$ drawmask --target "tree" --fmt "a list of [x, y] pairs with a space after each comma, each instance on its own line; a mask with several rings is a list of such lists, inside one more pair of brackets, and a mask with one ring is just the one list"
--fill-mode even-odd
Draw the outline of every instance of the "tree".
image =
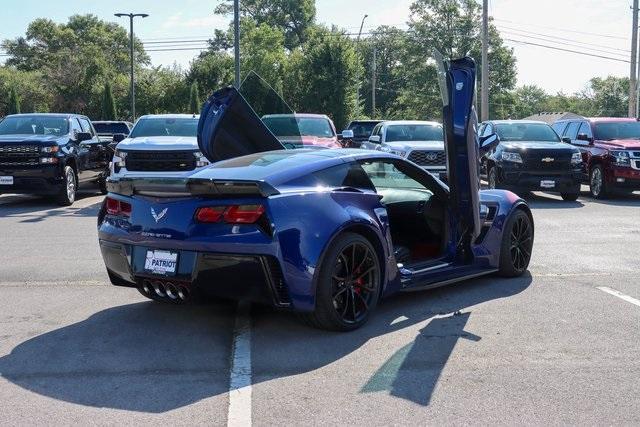
[[[189, 87], [186, 83], [185, 73], [180, 67], [176, 66], [170, 67], [155, 67], [147, 69], [142, 69], [138, 75], [136, 83], [136, 111], [140, 114], [172, 113], [187, 112], [188, 108], [189, 92]], [[128, 101], [125, 97], [122, 101], [121, 111], [127, 107]]]
[[[291, 50], [303, 44], [308, 39], [309, 31], [313, 26], [316, 14], [315, 0], [244, 0], [240, 2], [240, 10], [241, 16], [249, 18], [258, 25], [265, 24], [270, 27], [281, 29], [285, 36], [285, 47]], [[233, 0], [227, 0], [216, 7], [215, 13], [225, 15], [233, 14]]]
[[[54, 95], [51, 107], [52, 111], [81, 112], [97, 118], [101, 113], [103, 89], [106, 81], [112, 82], [115, 88], [120, 92], [120, 84], [128, 73], [129, 55], [129, 37], [127, 31], [118, 24], [103, 21], [92, 15], [72, 15], [67, 23], [59, 24], [48, 19], [40, 18], [31, 22], [24, 37], [4, 41], [2, 45], [9, 56], [6, 63], [21, 71], [36, 71], [41, 73], [44, 83]], [[136, 56], [136, 66], [140, 69], [150, 62], [139, 39], [134, 39], [134, 52]]]
[[53, 95], [49, 87], [44, 83], [44, 79], [41, 73], [36, 71], [22, 71], [18, 70], [14, 67], [4, 66], [0, 66], [0, 116], [8, 114], [9, 108], [10, 91], [13, 89], [15, 92], [20, 94], [19, 98], [21, 111], [37, 112], [48, 112], [53, 101]]
[[102, 120], [116, 120], [117, 118], [116, 106], [113, 95], [110, 83], [106, 82], [104, 86], [103, 98], [102, 103], [102, 112], [101, 116]]
[[197, 81], [195, 81], [191, 84], [190, 91], [189, 108], [189, 112], [193, 114], [197, 114], [200, 112], [201, 106], [200, 98]]
[[234, 64], [233, 59], [230, 55], [225, 52], [217, 51], [206, 51], [191, 62], [189, 70], [187, 74], [187, 81], [191, 83], [197, 82], [199, 90], [206, 95], [211, 93], [216, 90], [229, 85], [233, 83]]
[[[541, 88], [535, 85], [525, 85], [518, 88], [514, 91], [512, 104], [513, 108], [509, 108], [509, 114], [506, 115], [516, 119], [520, 119], [545, 111], [550, 96]], [[497, 110], [494, 105], [493, 111]], [[503, 113], [501, 118], [506, 117]]]
[[19, 98], [14, 87], [12, 87], [9, 93], [8, 114], [18, 114], [21, 112], [20, 107], [20, 103]]
[[[294, 63], [288, 68], [288, 75], [286, 88], [292, 91], [290, 97], [285, 96], [285, 100], [291, 103], [295, 111], [325, 113], [330, 115], [338, 129], [344, 128], [352, 118], [355, 109], [357, 76], [364, 74], [356, 52], [354, 41], [344, 34], [334, 29], [319, 28], [312, 33], [299, 54], [293, 56]], [[293, 96], [293, 91], [297, 92], [297, 96]]]

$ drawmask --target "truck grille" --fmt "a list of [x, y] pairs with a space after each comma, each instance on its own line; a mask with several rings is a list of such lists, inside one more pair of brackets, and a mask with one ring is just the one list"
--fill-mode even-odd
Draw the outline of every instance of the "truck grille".
[[196, 159], [193, 151], [131, 151], [127, 153], [126, 164], [126, 168], [130, 171], [143, 171], [147, 172], [162, 171], [187, 171], [194, 170], [196, 166]]
[[536, 155], [526, 156], [525, 163], [528, 169], [547, 171], [567, 171], [571, 170], [571, 155], [561, 154], [551, 154], [547, 155]]
[[7, 144], [5, 145], [0, 145], [0, 166], [20, 166], [39, 165], [40, 147], [35, 145], [25, 145]]
[[446, 166], [446, 155], [444, 151], [422, 150], [415, 150], [410, 152], [408, 159], [413, 162], [421, 166]]

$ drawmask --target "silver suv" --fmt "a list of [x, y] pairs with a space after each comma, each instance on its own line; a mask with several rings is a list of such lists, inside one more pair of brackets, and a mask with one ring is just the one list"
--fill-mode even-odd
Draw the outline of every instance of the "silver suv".
[[444, 146], [444, 137], [443, 128], [440, 123], [427, 121], [385, 121], [376, 125], [367, 141], [362, 142], [360, 148], [378, 150], [394, 153], [417, 164], [426, 170], [435, 174], [446, 170], [446, 156]]

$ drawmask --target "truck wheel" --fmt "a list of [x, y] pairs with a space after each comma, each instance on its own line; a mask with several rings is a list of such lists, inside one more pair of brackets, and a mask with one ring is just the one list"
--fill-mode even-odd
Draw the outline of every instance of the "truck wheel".
[[607, 186], [605, 178], [603, 169], [601, 165], [595, 165], [591, 170], [589, 183], [591, 196], [596, 199], [606, 199], [609, 194], [609, 190]]
[[99, 189], [101, 193], [101, 194], [106, 195], [108, 192], [106, 185], [106, 178], [101, 178], [99, 181]]
[[64, 169], [64, 183], [56, 199], [57, 203], [63, 206], [69, 206], [73, 204], [75, 200], [76, 196], [77, 184], [77, 180], [76, 175], [72, 167], [66, 166]]
[[488, 189], [493, 189], [497, 188], [497, 171], [495, 166], [493, 167], [489, 167], [491, 166], [487, 165], [488, 170], [487, 175]]

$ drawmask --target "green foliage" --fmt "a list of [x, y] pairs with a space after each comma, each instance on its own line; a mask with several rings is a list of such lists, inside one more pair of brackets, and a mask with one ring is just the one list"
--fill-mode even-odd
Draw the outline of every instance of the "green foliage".
[[201, 104], [199, 90], [197, 81], [194, 81], [191, 85], [190, 89], [189, 108], [189, 113], [194, 114], [199, 114], [201, 108]]
[[[264, 24], [270, 27], [278, 29], [284, 34], [285, 40], [285, 47], [291, 50], [301, 45], [307, 40], [309, 31], [313, 26], [316, 13], [315, 0], [244, 0], [240, 2], [240, 12], [242, 17], [249, 18], [258, 25]], [[215, 12], [218, 14], [228, 15], [233, 14], [233, 0], [227, 0], [216, 7]]]
[[20, 107], [20, 103], [18, 95], [14, 87], [12, 87], [9, 93], [8, 114], [17, 114], [21, 112]]
[[48, 112], [53, 99], [53, 95], [44, 84], [42, 75], [38, 72], [26, 71], [20, 71], [13, 67], [4, 67], [0, 66], [0, 116], [8, 114], [9, 108], [8, 102], [10, 98], [10, 92], [12, 89], [19, 94], [21, 111], [26, 112]]
[[218, 89], [233, 84], [234, 64], [233, 59], [230, 55], [223, 51], [207, 51], [202, 54], [191, 62], [187, 77], [187, 82], [197, 82], [200, 90], [205, 94], [209, 94]]
[[136, 115], [149, 114], [176, 113], [186, 113], [188, 109], [189, 87], [186, 83], [186, 78], [185, 74], [180, 67], [174, 66], [170, 67], [155, 67], [141, 70], [138, 75], [136, 83]]
[[111, 86], [109, 82], [106, 82], [104, 86], [103, 96], [102, 103], [102, 112], [101, 116], [102, 120], [116, 120], [117, 118], [116, 106]]

